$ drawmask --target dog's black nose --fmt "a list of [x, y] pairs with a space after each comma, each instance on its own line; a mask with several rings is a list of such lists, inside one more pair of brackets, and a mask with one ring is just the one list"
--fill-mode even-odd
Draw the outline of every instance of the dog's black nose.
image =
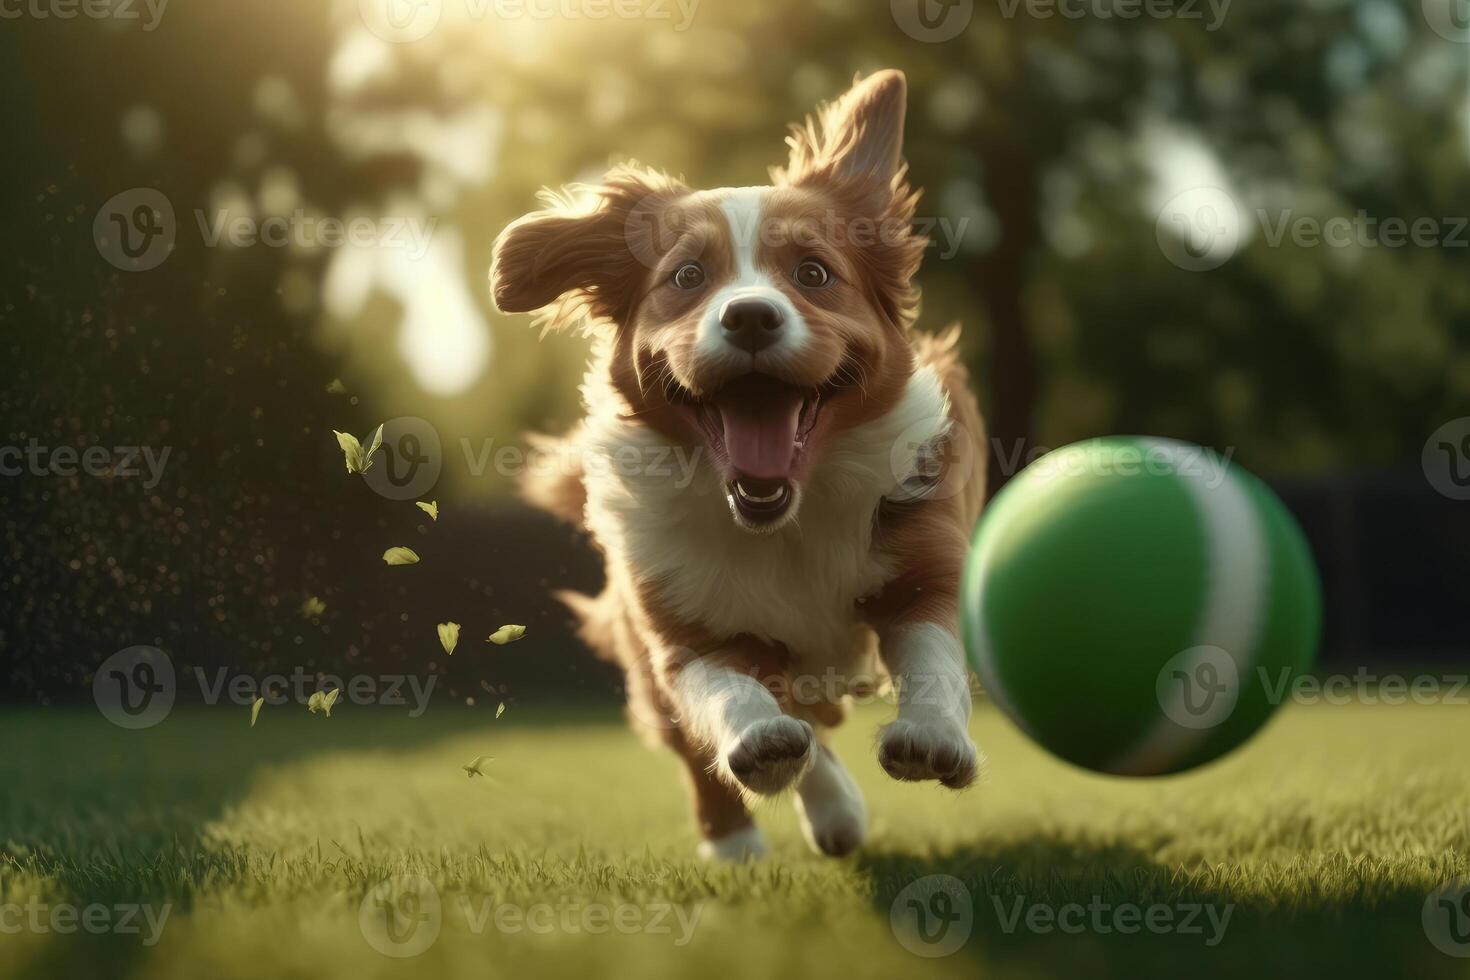
[[725, 331], [726, 340], [733, 345], [753, 354], [770, 346], [780, 339], [785, 317], [776, 305], [765, 299], [747, 297], [732, 299], [725, 304], [720, 313], [720, 322]]

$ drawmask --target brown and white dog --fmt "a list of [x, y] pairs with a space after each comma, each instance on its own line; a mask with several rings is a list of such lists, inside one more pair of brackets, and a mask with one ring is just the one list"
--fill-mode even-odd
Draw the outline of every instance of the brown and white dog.
[[[677, 751], [686, 763], [706, 856], [739, 860], [765, 850], [745, 803], [792, 788], [805, 837], [821, 853], [841, 855], [861, 844], [868, 826], [864, 799], [821, 735], [841, 720], [845, 695], [868, 692], [880, 668], [891, 680], [899, 716], [879, 733], [878, 757], [892, 777], [962, 787], [974, 780], [980, 758], [967, 734], [971, 690], [957, 631], [957, 594], [967, 541], [984, 497], [982, 422], [954, 350], [956, 330], [942, 341], [913, 331], [919, 301], [913, 280], [928, 241], [912, 227], [918, 195], [908, 185], [901, 151], [907, 85], [901, 72], [883, 71], [863, 80], [791, 135], [788, 166], [772, 171], [773, 185], [698, 191], [635, 165], [614, 169], [579, 202], [565, 196], [511, 224], [497, 240], [491, 276], [494, 302], [504, 312], [541, 311], [553, 327], [585, 320], [599, 340], [583, 388], [586, 418], [566, 439], [540, 444], [576, 466], [545, 469], [525, 486], [529, 499], [586, 527], [606, 557], [607, 585], [599, 598], [565, 594], [591, 647], [625, 668], [632, 721]], [[683, 474], [666, 463], [672, 451], [696, 462]]]

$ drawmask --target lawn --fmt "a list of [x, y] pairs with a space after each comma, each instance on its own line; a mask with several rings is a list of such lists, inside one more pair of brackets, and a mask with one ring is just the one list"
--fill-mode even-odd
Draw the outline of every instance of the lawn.
[[[867, 848], [843, 862], [809, 855], [785, 800], [761, 813], [774, 853], [754, 867], [710, 867], [693, 859], [694, 837], [674, 759], [639, 745], [615, 713], [514, 704], [499, 721], [484, 710], [436, 707], [419, 719], [343, 705], [328, 720], [294, 707], [267, 708], [253, 731], [245, 708], [180, 709], [153, 730], [124, 732], [84, 709], [7, 709], [0, 730], [0, 976], [186, 978], [540, 977], [626, 975], [653, 977], [1158, 976], [1463, 975], [1469, 963], [1436, 950], [1420, 918], [1430, 892], [1470, 868], [1470, 714], [1460, 707], [1290, 706], [1260, 738], [1232, 757], [1195, 774], [1148, 782], [1090, 776], [1044, 756], [987, 706], [977, 710], [974, 735], [991, 760], [984, 781], [964, 794], [891, 782], [875, 764], [869, 744], [884, 712], [865, 708], [846, 725], [836, 745], [868, 794], [875, 826]], [[359, 915], [371, 890], [396, 874], [428, 880], [439, 900], [438, 937], [418, 955], [400, 959], [380, 953]], [[919, 957], [896, 938], [889, 910], [908, 922], [912, 883], [929, 875], [953, 875], [968, 894], [968, 910], [922, 894], [934, 945], [903, 935], [929, 953], [969, 937], [951, 956]], [[52, 928], [51, 911], [68, 905], [97, 916], [98, 934]], [[99, 931], [141, 903], [130, 933]], [[484, 753], [488, 778], [469, 778], [460, 766]], [[430, 926], [402, 918], [399, 938]]]

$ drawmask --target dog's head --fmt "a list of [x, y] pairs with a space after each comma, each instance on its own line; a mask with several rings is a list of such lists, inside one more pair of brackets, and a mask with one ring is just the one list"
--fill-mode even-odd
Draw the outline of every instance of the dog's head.
[[927, 242], [911, 228], [917, 195], [909, 189], [901, 151], [907, 86], [901, 73], [886, 70], [866, 78], [791, 134], [788, 166], [772, 171], [773, 186], [693, 191], [674, 179], [630, 165], [616, 169], [579, 199], [559, 199], [510, 225], [497, 240], [491, 277], [495, 303], [502, 312], [546, 311], [553, 325], [571, 322], [583, 314], [609, 331], [614, 386], [636, 416], [681, 442], [702, 441], [725, 483], [733, 518], [748, 531], [771, 531], [795, 516], [802, 488], [835, 436], [886, 412], [900, 397], [914, 366], [908, 333], [918, 303], [912, 280]]

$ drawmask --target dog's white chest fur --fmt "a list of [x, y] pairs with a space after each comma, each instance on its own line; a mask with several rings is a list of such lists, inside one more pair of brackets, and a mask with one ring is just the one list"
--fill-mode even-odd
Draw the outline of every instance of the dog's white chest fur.
[[[718, 475], [702, 459], [687, 480], [663, 467], [635, 472], [627, 466], [587, 466], [588, 526], [612, 560], [621, 562], [639, 582], [650, 583], [668, 614], [721, 636], [747, 634], [784, 645], [807, 665], [842, 664], [857, 653], [855, 601], [881, 587], [892, 575], [882, 555], [873, 549], [873, 518], [882, 498], [894, 495], [915, 472], [920, 448], [949, 429], [948, 400], [935, 372], [926, 366], [915, 373], [898, 405], [889, 414], [837, 437], [805, 487], [797, 520], [768, 535], [756, 535], [740, 529], [732, 519]], [[584, 451], [605, 458], [654, 458], [666, 439], [648, 427], [616, 417], [589, 416]]]

